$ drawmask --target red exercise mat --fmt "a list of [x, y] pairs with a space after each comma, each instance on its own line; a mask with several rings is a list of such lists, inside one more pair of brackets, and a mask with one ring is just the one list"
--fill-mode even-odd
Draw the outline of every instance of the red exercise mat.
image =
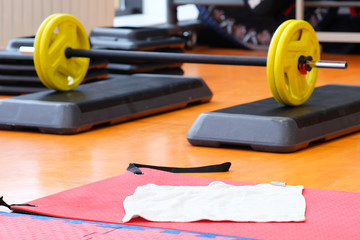
[[134, 226], [119, 224], [114, 224], [77, 220], [64, 219], [49, 217], [0, 212], [0, 239], [18, 239], [27, 240], [48, 239], [55, 240], [84, 239], [88, 240], [93, 239], [99, 240], [101, 239], [108, 240], [112, 239], [121, 240], [130, 239], [128, 240], [141, 239], [172, 240], [209, 240], [213, 239], [220, 240], [252, 240], [248, 238], [245, 238], [221, 235], [207, 234], [196, 232], [181, 231], [156, 228]]
[[[255, 223], [221, 222], [201, 221], [189, 223], [170, 223], [150, 222], [140, 218], [131, 220], [127, 225], [172, 229], [178, 230], [245, 237], [263, 239], [357, 239], [360, 235], [360, 193], [325, 190], [305, 188], [303, 194], [306, 200], [306, 221], [298, 223], [293, 222], [287, 223]], [[193, 177], [145, 168], [141, 168], [143, 175], [136, 175], [130, 171], [119, 176], [92, 183], [35, 200], [27, 203], [37, 205], [37, 207], [12, 207], [15, 209], [45, 215], [66, 218], [111, 223], [121, 223], [124, 216], [123, 200], [128, 196], [134, 193], [136, 187], [150, 183], [162, 185], [187, 186], [206, 186], [215, 179]], [[249, 185], [255, 183], [250, 183], [231, 181], [222, 181], [228, 184], [237, 185]]]

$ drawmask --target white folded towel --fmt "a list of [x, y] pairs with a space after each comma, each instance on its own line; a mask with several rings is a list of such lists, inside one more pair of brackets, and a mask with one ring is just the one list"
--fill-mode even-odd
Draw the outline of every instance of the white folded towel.
[[128, 222], [133, 218], [139, 216], [150, 221], [169, 222], [189, 222], [201, 220], [224, 221], [255, 222], [285, 222], [294, 221], [296, 222], [305, 220], [305, 199], [302, 194], [303, 186], [290, 186], [282, 187], [269, 184], [263, 184], [244, 186], [235, 186], [216, 181], [211, 183], [207, 186], [172, 186], [149, 184], [138, 187], [133, 195], [127, 197], [123, 203], [126, 213], [122, 222]]

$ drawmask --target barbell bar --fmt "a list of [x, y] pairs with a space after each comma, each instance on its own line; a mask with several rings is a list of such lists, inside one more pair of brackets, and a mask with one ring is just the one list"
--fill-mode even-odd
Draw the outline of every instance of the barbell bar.
[[[232, 65], [255, 66], [267, 66], [267, 57], [239, 56], [221, 55], [199, 54], [191, 54], [156, 52], [152, 52], [140, 51], [136, 52], [119, 50], [114, 51], [110, 50], [88, 50], [67, 48], [65, 51], [65, 55], [67, 58], [76, 57], [101, 58], [113, 59], [136, 60], [145, 60], [159, 62], [164, 62], [169, 61], [173, 62], [192, 63], [215, 64]], [[312, 61], [310, 60], [305, 63], [310, 67], [322, 68], [347, 69], [347, 63], [343, 61]]]
[[[65, 55], [67, 58], [78, 57], [95, 58], [118, 59], [120, 58], [124, 60], [140, 60], [158, 62], [173, 62], [207, 64], [231, 65], [254, 66], [267, 66], [267, 57], [241, 56], [221, 55], [199, 54], [160, 52], [137, 51], [115, 50], [106, 50], [94, 49], [90, 50], [82, 49], [73, 49], [69, 47], [65, 49]], [[307, 60], [305, 64], [312, 68], [314, 67], [319, 68], [347, 69], [347, 62], [343, 61], [327, 61], [323, 60], [317, 61]], [[34, 54], [34, 47], [24, 47], [24, 46], [19, 49], [22, 54]]]
[[86, 32], [80, 21], [70, 14], [53, 14], [42, 23], [37, 32], [35, 39], [34, 48], [20, 47], [20, 53], [34, 53], [34, 62], [36, 70], [40, 79], [47, 87], [61, 91], [71, 90], [81, 83], [87, 71], [90, 58], [99, 58], [133, 60], [143, 60], [157, 62], [175, 62], [234, 65], [259, 66], [266, 66], [269, 85], [275, 99], [280, 103], [292, 106], [302, 105], [310, 97], [316, 82], [318, 68], [332, 68], [343, 69], [347, 68], [347, 63], [342, 61], [320, 61], [320, 55], [319, 44], [314, 31], [310, 24], [302, 20], [289, 20], [281, 24], [274, 34], [270, 44], [267, 57], [240, 56], [232, 56], [200, 54], [153, 52], [137, 51], [107, 50], [91, 49]]

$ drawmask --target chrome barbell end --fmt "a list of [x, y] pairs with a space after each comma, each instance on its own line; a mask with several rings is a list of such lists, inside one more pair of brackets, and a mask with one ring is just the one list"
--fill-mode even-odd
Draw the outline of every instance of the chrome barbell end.
[[34, 54], [35, 48], [30, 46], [22, 46], [19, 48], [19, 52], [22, 54]]
[[333, 61], [321, 60], [319, 61], [313, 61], [308, 64], [312, 67], [323, 68], [343, 69], [346, 69], [348, 65], [346, 61]]

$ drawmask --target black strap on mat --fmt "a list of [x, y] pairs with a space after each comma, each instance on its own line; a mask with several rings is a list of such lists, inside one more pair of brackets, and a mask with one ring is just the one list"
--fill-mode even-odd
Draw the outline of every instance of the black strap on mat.
[[129, 171], [133, 172], [133, 173], [138, 175], [143, 174], [141, 170], [138, 168], [148, 168], [160, 170], [175, 173], [199, 173], [220, 172], [225, 172], [229, 171], [231, 164], [230, 162], [226, 162], [221, 164], [212, 165], [197, 167], [182, 168], [176, 167], [167, 167], [161, 166], [147, 165], [134, 163], [130, 163], [127, 169]]
[[6, 203], [3, 199], [3, 196], [1, 196], [0, 199], [0, 206], [4, 206], [11, 210], [12, 210], [12, 207], [15, 206], [24, 206], [33, 207], [37, 207], [36, 205], [26, 204], [10, 204], [10, 205]]

